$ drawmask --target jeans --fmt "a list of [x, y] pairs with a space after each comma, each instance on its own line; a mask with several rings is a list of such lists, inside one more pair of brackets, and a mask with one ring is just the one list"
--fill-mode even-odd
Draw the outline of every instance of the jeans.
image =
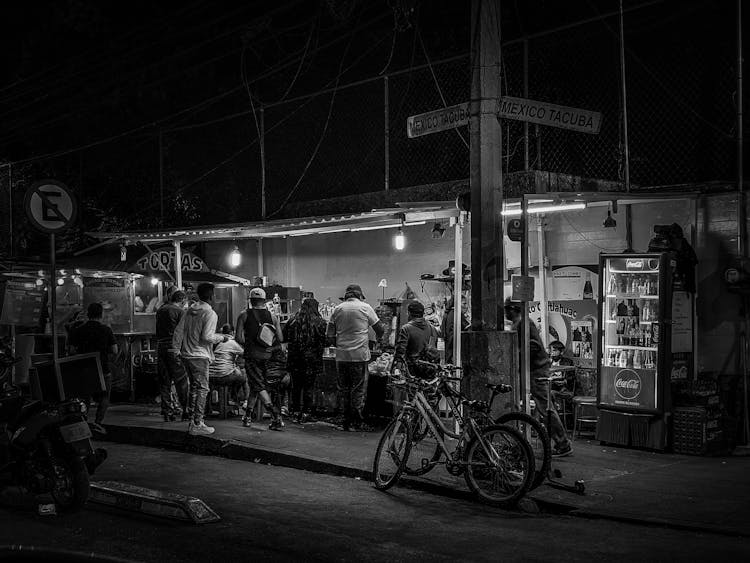
[[292, 412], [305, 413], [310, 413], [313, 406], [313, 399], [314, 387], [318, 374], [323, 372], [323, 365], [322, 361], [308, 360], [301, 359], [290, 366], [290, 370], [292, 381]]
[[216, 385], [222, 385], [230, 387], [233, 397], [239, 402], [249, 399], [249, 393], [250, 395], [247, 377], [245, 375], [239, 368], [235, 368], [230, 374], [219, 377], [210, 377], [209, 383]]
[[547, 397], [549, 382], [545, 381], [540, 382], [535, 380], [534, 374], [531, 375], [531, 394], [534, 399], [537, 417], [541, 418], [547, 426], [547, 409], [550, 409], [550, 421], [548, 425], [548, 430], [551, 438], [556, 446], [564, 445], [568, 442], [568, 438], [556, 408], [553, 399], [548, 403]]
[[158, 353], [158, 368], [161, 402], [161, 410], [163, 415], [173, 415], [178, 409], [178, 405], [174, 403], [172, 392], [172, 384], [174, 384], [179, 405], [183, 412], [187, 412], [187, 408], [189, 391], [189, 383], [187, 375], [181, 359], [176, 351], [166, 346], [159, 346], [157, 351]]
[[192, 414], [194, 424], [200, 424], [203, 420], [206, 400], [209, 390], [209, 358], [182, 358], [186, 370], [190, 381], [190, 393], [188, 406]]
[[365, 404], [368, 378], [368, 371], [367, 362], [337, 362], [337, 383], [340, 405], [343, 411], [344, 419], [343, 424], [344, 428], [361, 425], [363, 421], [363, 417], [362, 412]]

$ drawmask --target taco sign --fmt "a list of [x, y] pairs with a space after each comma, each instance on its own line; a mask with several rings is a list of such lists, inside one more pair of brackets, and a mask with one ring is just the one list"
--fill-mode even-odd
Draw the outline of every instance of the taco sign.
[[[174, 262], [175, 254], [175, 250], [161, 250], [151, 252], [137, 260], [136, 267], [142, 271], [156, 271], [158, 270], [175, 271]], [[203, 272], [208, 271], [206, 264], [201, 258], [189, 252], [184, 252], [181, 258], [181, 271]]]

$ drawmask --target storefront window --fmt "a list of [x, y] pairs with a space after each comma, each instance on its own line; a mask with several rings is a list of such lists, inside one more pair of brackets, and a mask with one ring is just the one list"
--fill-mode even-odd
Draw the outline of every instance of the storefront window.
[[162, 303], [161, 283], [153, 284], [151, 277], [142, 277], [134, 280], [134, 295], [133, 306], [134, 314], [154, 314]]

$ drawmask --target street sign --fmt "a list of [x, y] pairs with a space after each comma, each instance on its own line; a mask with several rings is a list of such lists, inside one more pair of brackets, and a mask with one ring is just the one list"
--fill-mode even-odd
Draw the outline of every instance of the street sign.
[[73, 193], [63, 184], [54, 180], [44, 180], [35, 183], [27, 191], [25, 196], [24, 205], [28, 218], [39, 230], [49, 233], [55, 233], [66, 229], [74, 222], [77, 214], [77, 206]]
[[512, 278], [512, 300], [517, 301], [534, 301], [534, 278], [530, 276], [513, 275]]
[[433, 111], [408, 117], [407, 120], [407, 132], [408, 138], [413, 138], [432, 133], [468, 125], [469, 121], [469, 103], [464, 103]]
[[506, 230], [508, 238], [512, 241], [516, 242], [520, 242], [522, 239], [524, 234], [523, 221], [520, 219], [513, 219], [508, 221]]
[[596, 134], [600, 132], [602, 113], [543, 102], [520, 98], [506, 96], [501, 98], [498, 114], [498, 118], [512, 119], [592, 134]]

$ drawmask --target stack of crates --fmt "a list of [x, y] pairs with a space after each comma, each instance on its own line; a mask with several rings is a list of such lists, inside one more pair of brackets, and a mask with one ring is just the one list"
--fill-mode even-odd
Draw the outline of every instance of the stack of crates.
[[706, 455], [722, 453], [726, 448], [726, 441], [723, 434], [721, 410], [703, 407], [676, 407], [673, 412], [673, 449], [675, 453], [695, 455]]

